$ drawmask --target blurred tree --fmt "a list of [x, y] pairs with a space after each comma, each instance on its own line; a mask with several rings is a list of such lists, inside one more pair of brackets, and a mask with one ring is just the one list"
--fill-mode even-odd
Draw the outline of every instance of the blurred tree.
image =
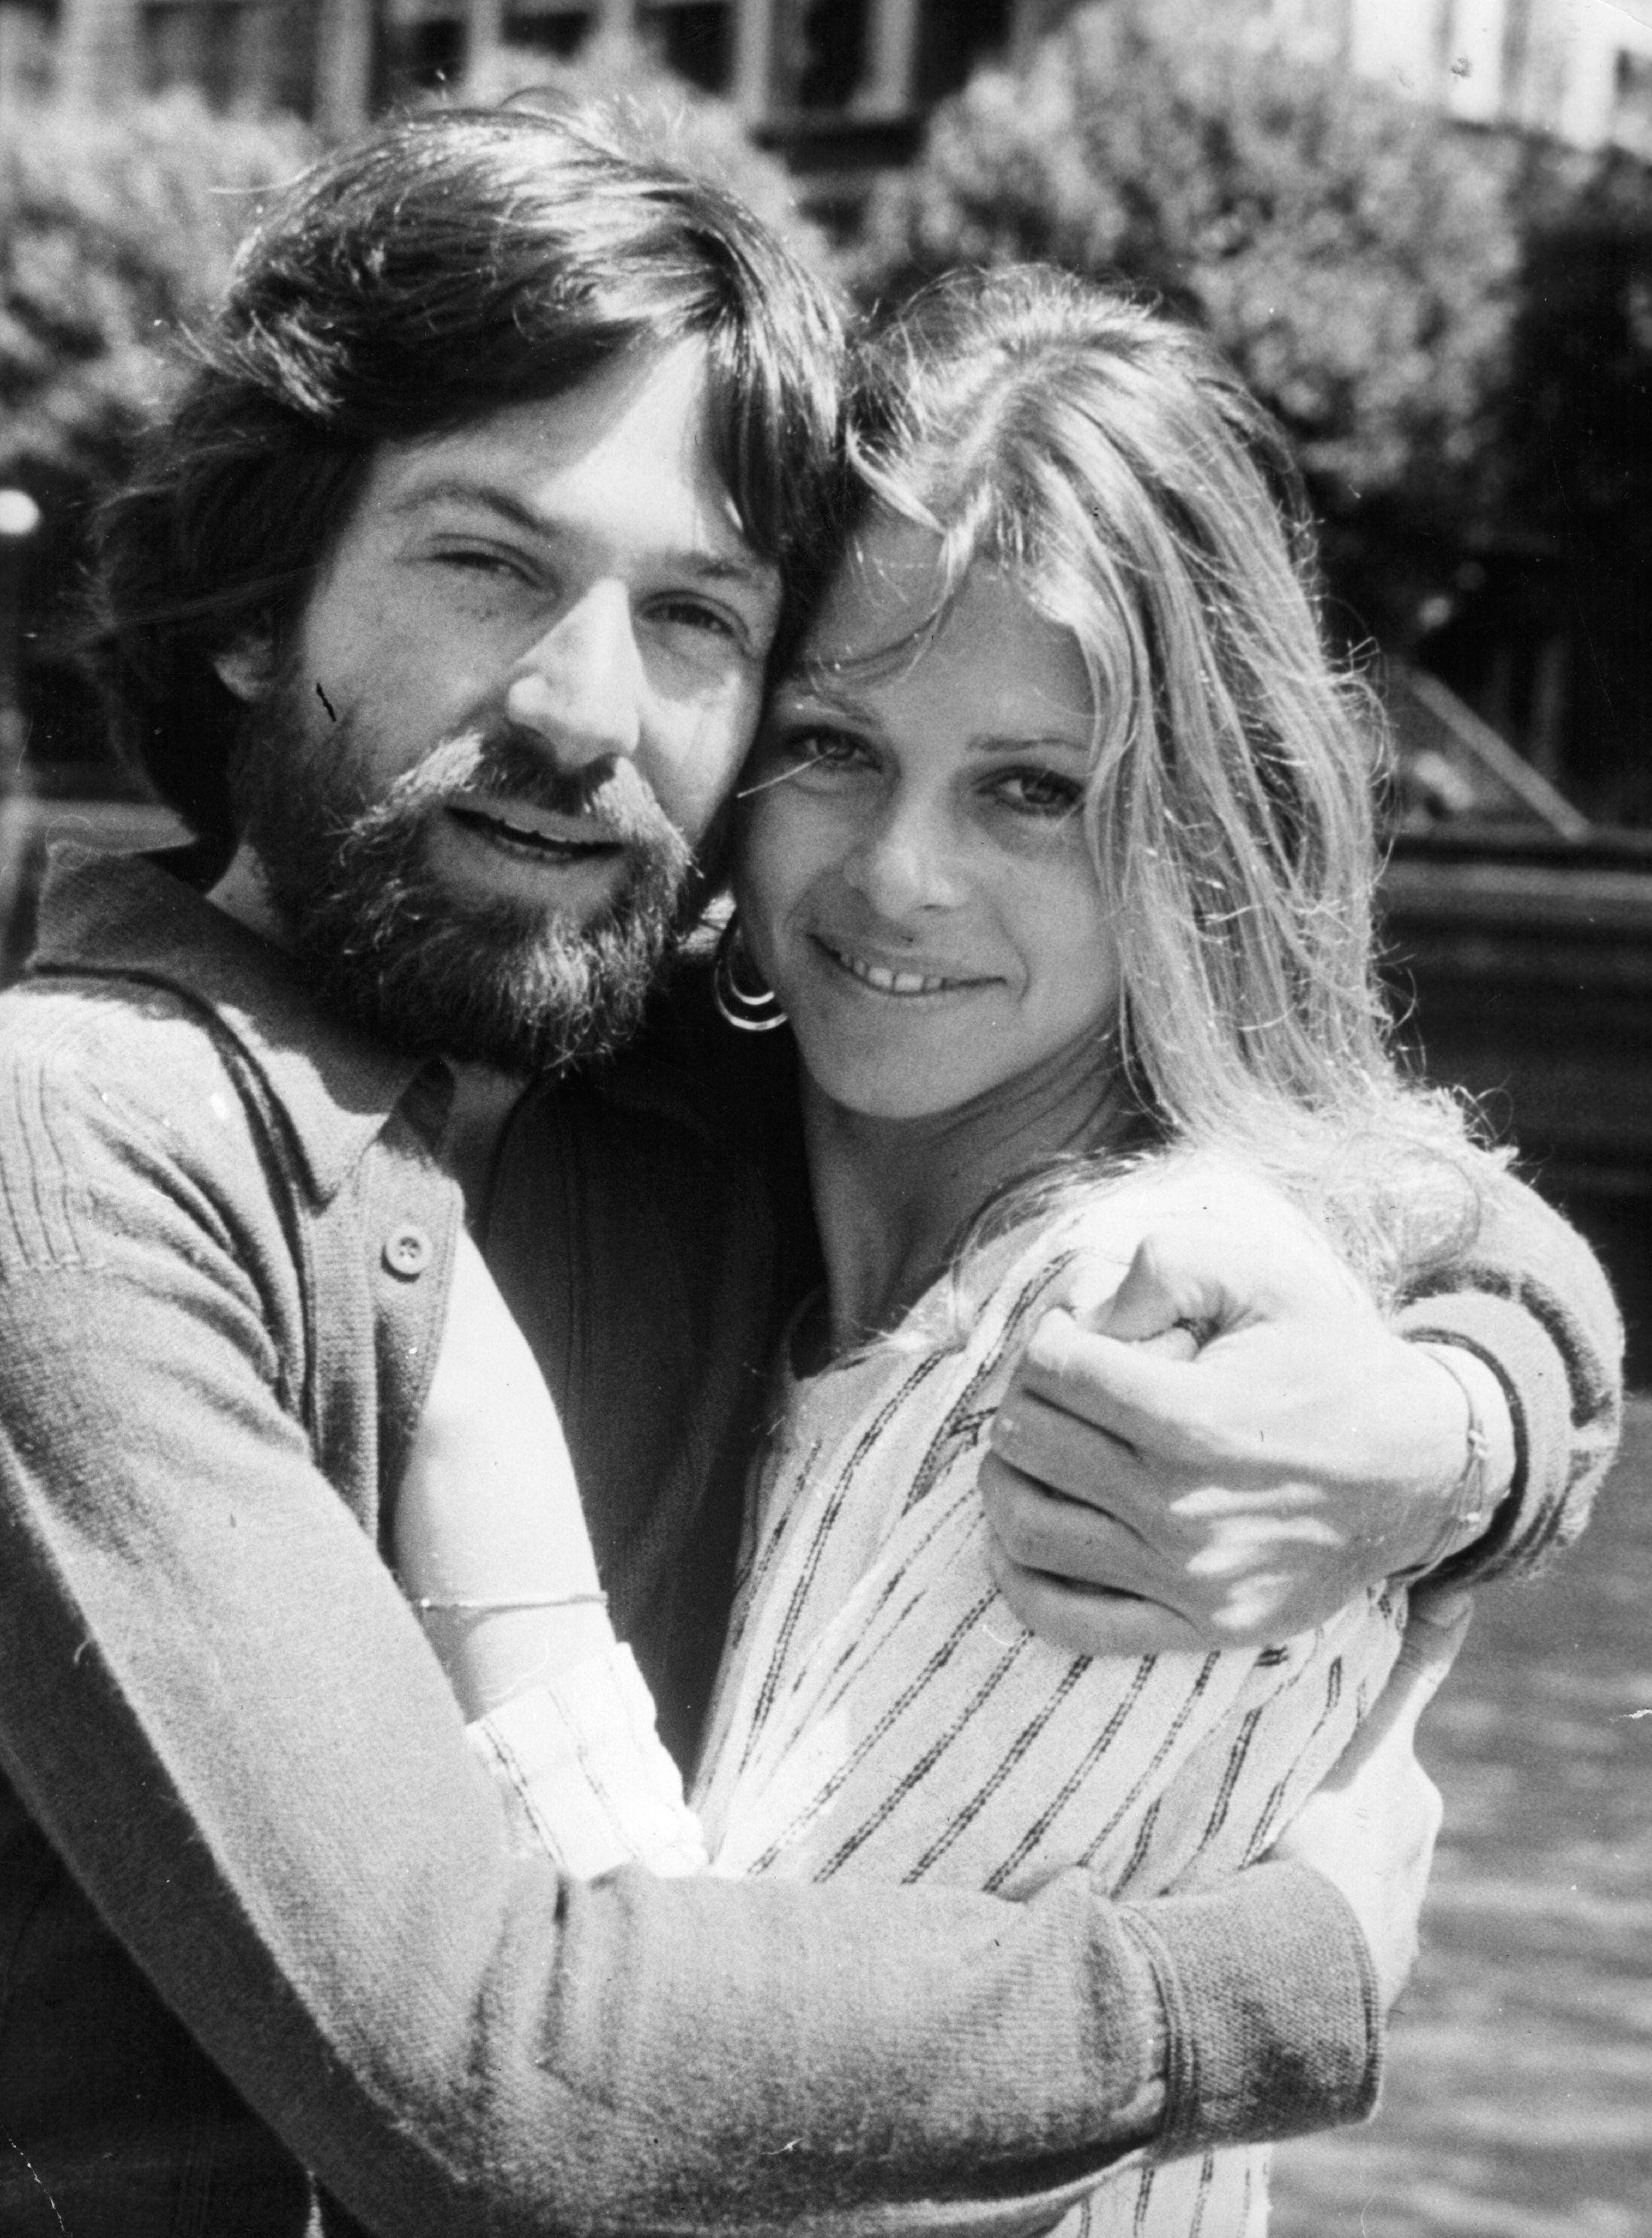
[[1607, 539], [1634, 555], [1642, 575], [1652, 566], [1652, 167], [1618, 150], [1583, 156], [1540, 143], [1528, 152], [1517, 194], [1524, 252], [1520, 306], [1503, 428], [1510, 459], [1509, 509], [1534, 530]]
[[[1150, 289], [1205, 324], [1250, 384], [1290, 428], [1351, 577], [1364, 573], [1367, 624], [1400, 636], [1450, 553], [1430, 553], [1430, 540], [1483, 512], [1494, 496], [1486, 474], [1491, 404], [1507, 351], [1518, 248], [1507, 201], [1509, 149], [1341, 70], [1291, 57], [1265, 43], [1255, 19], [1216, 0], [1112, 0], [1077, 10], [1016, 72], [988, 68], [935, 115], [920, 163], [876, 195], [855, 274], [863, 296], [888, 301], [948, 266], [1032, 257]], [[1384, 564], [1363, 566], [1373, 535]]]
[[796, 182], [782, 161], [756, 145], [733, 103], [704, 91], [668, 69], [651, 43], [633, 35], [605, 34], [589, 38], [571, 61], [529, 48], [504, 45], [486, 52], [440, 99], [485, 104], [506, 101], [565, 109], [610, 109], [640, 128], [644, 144], [721, 182], [790, 244], [804, 262], [835, 285], [841, 278], [841, 260], [823, 230], [800, 210]]
[[1471, 590], [1430, 656], [1454, 682], [1490, 701], [1526, 693], [1526, 742], [1540, 763], [1550, 758], [1589, 811], [1603, 820], [1651, 824], [1652, 818], [1652, 167], [1619, 150], [1587, 155], [1537, 142], [1525, 148], [1514, 201], [1523, 247], [1510, 370], [1499, 414], [1502, 496], [1483, 584]]
[[309, 133], [294, 120], [215, 116], [195, 94], [178, 92], [109, 114], [52, 106], [13, 109], [0, 156], [0, 474], [25, 480], [32, 470], [99, 480], [118, 467], [157, 394], [165, 361], [157, 348], [216, 294], [262, 189], [293, 175], [314, 150]]
[[109, 113], [57, 105], [11, 109], [0, 152], [0, 481], [26, 489], [42, 507], [42, 524], [17, 556], [15, 594], [20, 612], [0, 624], [21, 631], [20, 679], [30, 728], [29, 759], [36, 771], [96, 761], [102, 750], [94, 705], [56, 640], [78, 578], [87, 510], [122, 466], [168, 374], [169, 353], [181, 326], [210, 301], [227, 274], [235, 242], [255, 210], [260, 190], [294, 173], [314, 149], [309, 134], [295, 121], [215, 116], [195, 94], [176, 93]]

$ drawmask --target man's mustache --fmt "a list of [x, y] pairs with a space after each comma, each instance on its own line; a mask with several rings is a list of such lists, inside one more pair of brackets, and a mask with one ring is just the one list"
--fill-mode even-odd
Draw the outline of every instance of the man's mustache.
[[379, 806], [393, 819], [465, 798], [505, 800], [595, 824], [605, 841], [655, 854], [687, 870], [692, 852], [632, 762], [624, 757], [605, 758], [581, 770], [560, 770], [536, 739], [512, 726], [502, 725], [465, 733], [444, 742], [389, 788]]

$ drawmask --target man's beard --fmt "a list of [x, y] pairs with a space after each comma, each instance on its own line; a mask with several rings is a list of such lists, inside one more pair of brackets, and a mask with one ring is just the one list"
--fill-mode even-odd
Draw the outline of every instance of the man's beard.
[[[547, 1072], [610, 1053], [633, 1034], [677, 934], [691, 922], [700, 898], [691, 850], [629, 761], [605, 765], [599, 780], [558, 773], [538, 745], [506, 726], [446, 741], [374, 802], [363, 794], [347, 715], [319, 742], [306, 738], [290, 687], [275, 689], [250, 721], [234, 775], [238, 830], [254, 851], [294, 955], [308, 983], [324, 1003], [400, 1050], [527, 1073]], [[442, 884], [428, 866], [428, 832], [445, 805], [469, 794], [589, 818], [625, 851], [622, 884], [591, 920], [579, 924], [511, 895], [476, 897]]]

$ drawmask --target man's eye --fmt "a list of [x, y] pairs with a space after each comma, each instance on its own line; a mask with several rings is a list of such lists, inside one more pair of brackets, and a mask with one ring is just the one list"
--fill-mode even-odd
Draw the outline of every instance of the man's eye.
[[993, 794], [1012, 810], [1030, 816], [1057, 820], [1074, 814], [1081, 805], [1085, 788], [1080, 781], [1053, 771], [1035, 769], [1007, 772], [992, 781]]
[[433, 555], [439, 565], [459, 573], [478, 576], [520, 580], [527, 580], [528, 571], [525, 564], [507, 554], [489, 547], [457, 546], [441, 548]]
[[725, 610], [692, 597], [674, 597], [657, 601], [652, 610], [656, 618], [664, 624], [737, 642], [741, 641], [743, 633], [737, 621]]

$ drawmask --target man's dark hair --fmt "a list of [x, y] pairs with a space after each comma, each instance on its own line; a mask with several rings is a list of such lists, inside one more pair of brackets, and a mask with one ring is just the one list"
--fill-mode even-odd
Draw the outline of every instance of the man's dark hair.
[[214, 658], [253, 633], [280, 642], [347, 518], [377, 446], [452, 430], [502, 407], [563, 394], [627, 353], [700, 336], [709, 356], [710, 440], [750, 544], [783, 574], [782, 645], [795, 631], [824, 564], [836, 473], [840, 328], [828, 293], [771, 234], [717, 184], [632, 151], [604, 129], [530, 109], [455, 110], [401, 118], [314, 167], [281, 198], [248, 239], [217, 315], [191, 342], [192, 370], [98, 526], [97, 606], [87, 649], [119, 744], [216, 857], [234, 844], [228, 769], [245, 710], [215, 675]]

